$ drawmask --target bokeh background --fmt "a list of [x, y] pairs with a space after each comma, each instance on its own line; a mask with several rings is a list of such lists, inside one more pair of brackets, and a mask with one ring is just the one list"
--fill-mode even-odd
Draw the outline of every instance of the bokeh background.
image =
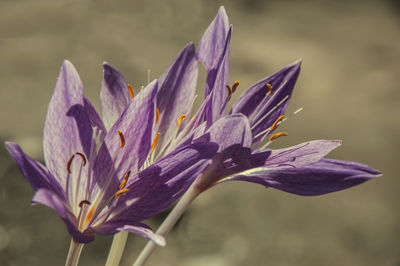
[[[400, 6], [397, 1], [344, 1], [261, 1], [195, 1], [177, 0], [173, 1], [39, 0], [0, 0], [0, 141], [17, 141], [28, 154], [42, 161], [41, 137], [46, 110], [62, 61], [66, 58], [71, 60], [80, 73], [88, 96], [97, 107], [102, 74], [102, 62], [107, 61], [117, 67], [136, 88], [147, 83], [149, 68], [151, 80], [162, 74], [185, 44], [192, 40], [196, 44], [221, 5], [225, 6], [234, 29], [231, 45], [231, 80], [241, 80], [239, 89], [243, 91], [253, 83], [299, 58], [303, 59], [302, 71], [288, 111], [304, 107], [302, 112], [285, 122], [281, 127], [291, 135], [275, 142], [273, 147], [278, 148], [313, 139], [342, 139], [344, 145], [329, 156], [337, 158], [364, 162], [384, 172], [384, 176], [348, 190], [319, 197], [301, 197], [251, 184], [230, 182], [212, 189], [198, 199], [168, 237], [168, 246], [157, 250], [147, 265], [223, 266], [256, 265], [400, 265], [399, 176], [399, 142], [400, 27]], [[0, 265], [64, 265], [70, 239], [65, 227], [55, 212], [43, 206], [29, 206], [33, 192], [1, 144], [0, 152]], [[108, 253], [111, 237], [98, 236], [94, 242], [84, 248], [80, 265], [103, 265]], [[146, 242], [139, 237], [130, 235], [121, 265], [130, 265]], [[149, 221], [155, 229], [165, 216], [161, 215]], [[203, 94], [203, 81], [198, 84], [199, 95]]]

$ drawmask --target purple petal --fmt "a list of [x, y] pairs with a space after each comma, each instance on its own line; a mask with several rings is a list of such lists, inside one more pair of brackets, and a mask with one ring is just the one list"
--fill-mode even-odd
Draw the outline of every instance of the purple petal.
[[101, 187], [108, 186], [112, 182], [110, 188], [113, 189], [118, 186], [120, 181], [129, 170], [135, 174], [143, 164], [150, 150], [152, 139], [152, 130], [154, 123], [155, 98], [157, 90], [157, 80], [154, 80], [136, 96], [134, 98], [107, 134], [94, 164], [94, 171], [96, 183]]
[[325, 194], [349, 188], [381, 175], [380, 172], [368, 166], [359, 163], [327, 159], [323, 159], [310, 165], [298, 168], [277, 168], [261, 167], [245, 171], [238, 174], [233, 177], [222, 180], [222, 182], [232, 180], [246, 181], [261, 184], [261, 185], [271, 187], [291, 193], [307, 196], [312, 196]]
[[115, 210], [123, 210], [115, 219], [129, 219], [135, 221], [140, 221], [149, 218], [171, 206], [189, 187], [197, 176], [207, 165], [207, 161], [214, 156], [218, 148], [215, 143], [199, 142], [173, 151], [154, 164], [144, 170], [135, 177], [130, 180], [127, 185], [130, 190], [129, 192], [121, 196]]
[[103, 63], [103, 78], [100, 96], [100, 100], [103, 119], [107, 129], [110, 129], [115, 122], [120, 116], [130, 101], [130, 97], [129, 92], [126, 81], [122, 74], [115, 68], [107, 63]]
[[106, 131], [107, 132], [102, 120], [94, 107], [91, 103], [87, 98], [84, 98], [84, 105], [86, 110], [92, 127], [95, 127], [103, 133], [102, 135], [105, 135]]
[[159, 81], [160, 86], [158, 91], [157, 100], [157, 106], [159, 110], [159, 118], [158, 129], [161, 133], [158, 142], [158, 146], [164, 146], [164, 142], [170, 139], [171, 135], [175, 132], [177, 127], [176, 122], [180, 115], [184, 114], [189, 116], [193, 105], [198, 75], [198, 65], [196, 59], [195, 49], [193, 44], [188, 44], [181, 52], [166, 72], [162, 76]]
[[[221, 56], [225, 48], [226, 42], [226, 38], [229, 26], [228, 18], [224, 7], [220, 7], [219, 11], [215, 18], [212, 22], [207, 29], [199, 42], [198, 47], [197, 54], [197, 58], [204, 66], [208, 71], [212, 70], [217, 68], [221, 61]], [[206, 97], [211, 91], [206, 91]]]
[[[249, 118], [253, 134], [255, 136], [269, 128], [276, 120], [280, 116], [284, 114], [296, 81], [300, 71], [301, 62], [299, 61], [280, 70], [271, 76], [258, 82], [244, 92], [234, 104], [230, 113], [242, 113]], [[254, 141], [259, 141], [266, 135], [272, 132], [272, 130], [258, 136]], [[273, 91], [271, 95], [267, 95], [269, 91], [267, 83], [273, 86]]]
[[300, 167], [305, 166], [320, 160], [321, 159], [334, 149], [341, 145], [341, 141], [337, 140], [315, 140], [308, 142], [302, 143], [292, 147], [276, 150], [272, 150], [270, 155], [264, 164], [264, 166], [273, 167]]
[[83, 153], [90, 161], [90, 154], [92, 139], [92, 128], [90, 118], [85, 107], [82, 84], [78, 74], [72, 64], [68, 61], [64, 61], [51, 99], [48, 107], [43, 136], [43, 143], [44, 157], [47, 167], [60, 184], [64, 187], [66, 175], [67, 175], [66, 166], [71, 156], [77, 152]]
[[10, 142], [6, 142], [5, 145], [10, 154], [14, 160], [17, 164], [25, 178], [36, 192], [39, 188], [43, 188], [54, 191], [58, 196], [63, 198], [64, 193], [62, 189], [58, 183], [54, 178], [42, 164], [31, 158], [24, 153], [18, 144]]
[[60, 217], [65, 223], [69, 232], [75, 241], [81, 243], [88, 243], [94, 240], [94, 235], [90, 233], [83, 233], [79, 231], [69, 217], [73, 217], [65, 206], [65, 203], [55, 194], [51, 191], [46, 189], [40, 188], [35, 194], [32, 200], [32, 204], [42, 204], [51, 208], [57, 212]]
[[151, 229], [151, 228], [146, 225], [142, 223], [133, 223], [129, 220], [116, 220], [118, 221], [107, 222], [99, 227], [93, 229], [100, 234], [114, 234], [118, 232], [125, 231], [133, 233], [141, 236], [147, 239], [153, 241], [157, 245], [161, 246], [165, 246], [166, 244], [165, 238], [163, 236], [155, 234]]

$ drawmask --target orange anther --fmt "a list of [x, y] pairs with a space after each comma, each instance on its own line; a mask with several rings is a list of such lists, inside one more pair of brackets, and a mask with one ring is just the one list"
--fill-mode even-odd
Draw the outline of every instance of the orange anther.
[[86, 159], [84, 155], [85, 154], [79, 153], [81, 152], [76, 152], [76, 155], [78, 155], [82, 158], [83, 164], [84, 167], [86, 164]]
[[185, 120], [186, 116], [187, 115], [183, 114], [182, 115], [181, 114], [177, 120], [176, 124], [178, 125], [176, 126], [180, 126], [184, 120]]
[[273, 90], [273, 88], [271, 84], [269, 83], [267, 83], [266, 86], [267, 86], [269, 91], [268, 91], [266, 95], [268, 96], [272, 94]]
[[70, 170], [71, 164], [72, 162], [74, 157], [76, 156], [74, 155], [73, 154], [69, 160], [68, 160], [66, 169], [68, 173], [71, 173], [71, 168]]
[[119, 136], [121, 141], [120, 148], [123, 148], [125, 145], [125, 138], [121, 130], [116, 131], [118, 132]]
[[127, 84], [128, 89], [130, 98], [132, 99], [134, 96], [134, 92], [132, 86], [129, 84]]
[[288, 136], [288, 133], [286, 132], [279, 132], [281, 133], [277, 133], [273, 135], [270, 137], [270, 141], [272, 141], [282, 136]]
[[127, 182], [131, 172], [130, 170], [125, 174], [124, 179], [121, 183], [120, 185], [120, 189], [123, 189], [125, 186]]
[[158, 132], [154, 139], [152, 144], [151, 147], [151, 151], [154, 152], [158, 141], [160, 136], [160, 132]]
[[118, 199], [120, 195], [125, 193], [129, 192], [130, 189], [126, 188], [124, 189], [118, 190], [115, 194], [115, 199]]
[[274, 130], [277, 126], [277, 125], [281, 120], [282, 122], [282, 120], [284, 117], [284, 115], [280, 116], [279, 116], [275, 122], [274, 122], [270, 128], [270, 130]]
[[156, 115], [156, 125], [158, 125], [159, 119], [159, 110], [156, 106], [156, 113], [155, 111]]

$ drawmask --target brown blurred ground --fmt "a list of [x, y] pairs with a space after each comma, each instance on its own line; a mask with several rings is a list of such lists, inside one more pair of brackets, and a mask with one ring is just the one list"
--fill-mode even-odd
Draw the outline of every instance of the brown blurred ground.
[[[321, 197], [300, 197], [246, 183], [226, 183], [202, 195], [168, 238], [168, 247], [156, 251], [148, 265], [226, 266], [230, 265], [400, 265], [400, 249], [398, 151], [400, 147], [399, 101], [400, 67], [400, 9], [395, 1], [187, 1], [182, 0], [153, 2], [147, 1], [52, 1], [13, 1], [1, 0], [0, 6], [0, 140], [17, 141], [33, 158], [42, 159], [41, 138], [46, 109], [62, 60], [70, 59], [78, 70], [84, 83], [87, 96], [97, 105], [102, 72], [101, 63], [107, 61], [120, 69], [131, 83], [137, 86], [147, 83], [147, 69], [151, 68], [151, 78], [157, 78], [165, 69], [188, 41], [197, 42], [216, 13], [219, 5], [224, 4], [234, 28], [231, 50], [231, 80], [240, 79], [242, 91], [256, 81], [299, 58], [303, 58], [303, 69], [289, 109], [293, 111], [302, 106], [306, 109], [283, 126], [291, 136], [277, 142], [274, 147], [281, 147], [313, 139], [343, 139], [344, 145], [333, 153], [332, 157], [363, 162], [384, 171], [383, 177], [351, 189]], [[0, 150], [0, 265], [63, 265], [70, 240], [64, 225], [55, 213], [46, 207], [29, 205], [33, 192], [2, 146]], [[104, 265], [111, 237], [97, 237], [95, 242], [85, 247], [80, 265]], [[130, 236], [122, 265], [129, 265], [145, 243], [142, 238]], [[149, 222], [155, 227], [161, 222], [160, 217]], [[199, 84], [200, 96], [203, 87]]]

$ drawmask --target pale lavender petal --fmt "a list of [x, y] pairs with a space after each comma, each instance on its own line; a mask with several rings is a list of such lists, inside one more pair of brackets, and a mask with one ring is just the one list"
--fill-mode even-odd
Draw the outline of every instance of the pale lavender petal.
[[207, 165], [207, 161], [213, 157], [219, 146], [214, 143], [201, 142], [177, 149], [167, 155], [128, 181], [127, 187], [131, 190], [128, 193], [121, 195], [115, 210], [122, 209], [122, 213], [118, 214], [118, 219], [124, 218], [134, 221], [140, 221], [149, 218], [171, 206], [176, 200], [180, 198], [193, 182], [199, 173], [201, 173]]
[[163, 236], [155, 234], [150, 227], [142, 223], [137, 222], [133, 222], [130, 220], [116, 220], [114, 221], [109, 221], [105, 223], [100, 226], [92, 229], [96, 232], [100, 234], [111, 235], [119, 232], [124, 231], [130, 232], [141, 236], [147, 239], [153, 241], [157, 245], [161, 246], [165, 246], [166, 242]]
[[120, 117], [106, 135], [104, 142], [100, 149], [94, 165], [94, 171], [96, 184], [102, 187], [112, 182], [110, 186], [111, 190], [116, 188], [129, 170], [135, 174], [143, 164], [149, 152], [152, 141], [152, 130], [154, 123], [154, 118], [155, 100], [157, 89], [157, 80], [154, 80], [136, 96], [132, 100]]
[[[298, 61], [280, 70], [271, 76], [258, 82], [244, 92], [234, 104], [230, 113], [242, 113], [249, 118], [252, 128], [253, 136], [256, 136], [270, 127], [276, 120], [280, 116], [284, 114], [293, 90], [296, 81], [300, 71], [301, 61]], [[273, 131], [268, 131], [254, 139], [254, 141], [259, 141], [266, 135]], [[273, 88], [272, 94], [268, 95], [269, 90], [266, 84], [269, 83]]]
[[159, 110], [159, 119], [157, 131], [161, 133], [158, 142], [158, 147], [163, 147], [166, 141], [168, 141], [177, 128], [176, 122], [180, 115], [185, 114], [189, 118], [194, 100], [198, 75], [198, 67], [194, 45], [191, 43], [184, 48], [169, 68], [159, 80], [159, 87], [157, 97], [157, 107]]
[[103, 120], [107, 129], [110, 129], [115, 122], [120, 116], [130, 101], [130, 97], [128, 88], [127, 83], [125, 79], [121, 73], [114, 67], [107, 63], [103, 63], [103, 78], [100, 95], [100, 100]]
[[71, 156], [77, 152], [84, 154], [89, 160], [92, 140], [92, 129], [91, 122], [85, 107], [82, 84], [78, 74], [73, 66], [69, 61], [65, 61], [62, 66], [53, 94], [48, 107], [43, 136], [43, 142], [44, 158], [48, 169], [62, 186], [64, 186], [67, 174], [66, 167], [67, 163]]
[[273, 167], [300, 167], [305, 166], [320, 160], [324, 157], [334, 149], [341, 145], [341, 140], [315, 140], [296, 145], [288, 148], [280, 149], [276, 150], [272, 150], [270, 155], [264, 164], [264, 166]]
[[10, 154], [19, 167], [22, 173], [26, 179], [30, 184], [35, 191], [39, 189], [44, 188], [52, 191], [57, 194], [58, 197], [65, 198], [64, 194], [62, 189], [58, 183], [54, 178], [42, 164], [31, 158], [24, 153], [18, 144], [10, 142], [6, 142], [5, 145]]
[[65, 223], [69, 232], [72, 236], [75, 241], [81, 243], [88, 243], [94, 240], [94, 236], [91, 232], [83, 233], [79, 231], [69, 217], [73, 217], [66, 207], [64, 201], [59, 198], [56, 194], [49, 190], [41, 188], [35, 194], [32, 200], [32, 204], [42, 204], [51, 208], [57, 212], [60, 217]]
[[294, 168], [288, 168], [284, 167], [278, 168], [261, 167], [245, 171], [226, 179], [222, 180], [222, 182], [233, 180], [248, 181], [299, 195], [310, 196], [320, 195], [345, 189], [362, 183], [370, 179], [380, 176], [380, 172], [368, 166], [359, 163], [327, 159], [323, 159], [319, 161], [304, 167]]
[[102, 135], [105, 135], [106, 131], [107, 132], [102, 120], [94, 107], [90, 101], [86, 98], [84, 98], [84, 105], [86, 110], [89, 117], [90, 122], [92, 127], [95, 127], [103, 133]]

